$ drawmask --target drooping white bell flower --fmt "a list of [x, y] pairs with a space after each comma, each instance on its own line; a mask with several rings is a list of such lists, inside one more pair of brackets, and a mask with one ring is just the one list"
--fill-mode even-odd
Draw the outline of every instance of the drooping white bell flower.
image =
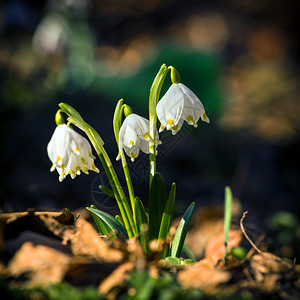
[[[133, 162], [139, 154], [140, 149], [143, 153], [149, 154], [149, 144], [153, 143], [150, 137], [150, 125], [148, 120], [136, 114], [132, 113], [126, 117], [120, 129], [119, 134], [119, 154], [116, 159], [118, 160], [121, 158], [122, 148], [125, 152], [131, 159]], [[156, 148], [159, 143], [162, 143], [158, 139], [158, 132], [157, 134]]]
[[205, 112], [205, 110], [201, 102], [197, 96], [187, 87], [181, 83], [173, 83], [165, 94], [158, 103], [156, 107], [157, 116], [161, 124], [159, 131], [160, 132], [167, 128], [167, 130], [172, 130], [173, 135], [177, 133], [180, 129], [185, 121], [190, 125], [197, 127], [197, 123], [200, 118], [205, 122], [209, 123], [209, 120]]
[[60, 183], [69, 173], [73, 180], [76, 176], [76, 175], [80, 175], [82, 171], [88, 175], [88, 170], [92, 170], [98, 173], [99, 169], [95, 166], [94, 161], [95, 158], [92, 154], [92, 150], [90, 145], [87, 139], [82, 136], [74, 130], [65, 124], [57, 126], [47, 147], [48, 155], [53, 164], [50, 170], [51, 172], [56, 169], [59, 174], [59, 179]]

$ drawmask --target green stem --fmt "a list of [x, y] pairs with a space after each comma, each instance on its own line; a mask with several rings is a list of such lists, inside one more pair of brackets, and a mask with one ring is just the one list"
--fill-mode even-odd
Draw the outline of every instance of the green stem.
[[101, 146], [102, 153], [112, 179], [111, 185], [115, 195], [119, 195], [117, 200], [118, 204], [120, 203], [119, 207], [121, 208], [122, 207], [123, 212], [126, 212], [123, 214], [120, 208], [120, 211], [122, 216], [124, 220], [124, 224], [128, 223], [128, 225], [124, 227], [129, 229], [130, 227], [130, 232], [128, 232], [129, 238], [136, 235], [137, 233], [136, 227], [135, 227], [133, 219], [132, 213], [130, 210], [129, 204], [120, 183], [109, 157], [103, 147]]
[[158, 102], [161, 89], [165, 78], [169, 70], [165, 64], [164, 63], [161, 67], [154, 80], [151, 87], [149, 97], [149, 114], [150, 128], [150, 132], [151, 142], [149, 146], [149, 150], [150, 172], [150, 185], [151, 183], [154, 175], [156, 171], [156, 139], [157, 141], [156, 135], [157, 119], [156, 110], [156, 106]]
[[[119, 133], [121, 126], [123, 113], [124, 113], [125, 117], [132, 113], [132, 109], [126, 104], [123, 104], [123, 99], [120, 99], [117, 104], [115, 110], [113, 120], [113, 127], [116, 140], [119, 149]], [[122, 150], [120, 150], [121, 152], [120, 154], [122, 162], [123, 169], [126, 181], [127, 186], [128, 188], [130, 201], [133, 214], [135, 216], [135, 208], [134, 202], [135, 196], [131, 179], [128, 167], [125, 156]], [[134, 217], [134, 218], [135, 224], [136, 226], [136, 222], [135, 217]], [[137, 233], [137, 229], [136, 227], [136, 231]]]
[[122, 164], [125, 177], [128, 189], [131, 206], [133, 212], [133, 216], [135, 216], [135, 207], [134, 203], [135, 195], [131, 178], [125, 156], [122, 152], [121, 154]]
[[132, 215], [125, 195], [122, 189], [119, 181], [111, 162], [108, 155], [103, 146], [99, 143], [89, 129], [85, 131], [91, 142], [96, 152], [100, 159], [113, 191], [121, 214], [123, 218], [126, 229], [128, 233], [129, 238], [133, 237], [136, 233]]

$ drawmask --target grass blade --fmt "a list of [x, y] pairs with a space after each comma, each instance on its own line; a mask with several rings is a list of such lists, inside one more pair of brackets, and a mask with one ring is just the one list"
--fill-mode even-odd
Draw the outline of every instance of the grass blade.
[[230, 226], [231, 222], [232, 212], [232, 203], [233, 201], [232, 192], [229, 186], [226, 186], [225, 189], [225, 196], [224, 215], [224, 237], [225, 251], [223, 260], [224, 260], [225, 263], [225, 259], [228, 253], [228, 242]]

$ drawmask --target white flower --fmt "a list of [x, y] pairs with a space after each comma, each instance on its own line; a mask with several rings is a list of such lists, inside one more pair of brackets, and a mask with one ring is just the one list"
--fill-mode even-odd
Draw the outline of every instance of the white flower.
[[176, 134], [178, 130], [182, 127], [184, 120], [190, 125], [197, 127], [197, 123], [200, 118], [205, 122], [209, 123], [209, 120], [205, 112], [205, 110], [201, 102], [195, 94], [191, 90], [181, 83], [173, 83], [168, 90], [158, 103], [156, 108], [157, 116], [161, 124], [159, 132], [163, 131], [166, 127], [168, 130], [172, 130], [172, 134]]
[[65, 124], [57, 126], [47, 147], [48, 155], [53, 164], [50, 170], [51, 172], [56, 169], [60, 175], [59, 180], [60, 182], [70, 173], [71, 178], [74, 179], [76, 175], [80, 175], [82, 169], [84, 173], [88, 174], [88, 170], [92, 170], [98, 173], [99, 171], [94, 162], [95, 157], [92, 154], [92, 150], [88, 140], [72, 129]]
[[[117, 160], [121, 158], [122, 149], [124, 149], [126, 154], [131, 158], [131, 161], [134, 161], [139, 154], [140, 149], [143, 153], [149, 154], [149, 143], [152, 143], [150, 136], [150, 128], [148, 120], [138, 115], [132, 113], [126, 117], [120, 129], [119, 136], [119, 154]], [[156, 146], [161, 143], [157, 137]], [[158, 132], [157, 135], [158, 138]]]

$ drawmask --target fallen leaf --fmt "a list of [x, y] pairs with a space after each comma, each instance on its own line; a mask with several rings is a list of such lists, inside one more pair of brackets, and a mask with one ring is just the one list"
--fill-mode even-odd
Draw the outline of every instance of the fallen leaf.
[[98, 288], [99, 293], [105, 295], [109, 293], [114, 287], [118, 286], [122, 286], [125, 282], [126, 279], [128, 279], [128, 272], [132, 270], [134, 267], [134, 263], [129, 261], [124, 263], [118, 267], [107, 277], [102, 281]]
[[[224, 206], [212, 206], [210, 207], [203, 207], [195, 211], [185, 242], [192, 252], [196, 258], [202, 258], [205, 252], [205, 248], [210, 239], [216, 235], [222, 233], [224, 229], [224, 218], [223, 220], [224, 212]], [[232, 218], [239, 216], [241, 211], [241, 205], [239, 199], [235, 198], [233, 202], [232, 213]]]
[[[253, 273], [255, 277], [256, 281], [261, 282], [266, 281], [265, 279], [267, 275], [273, 274], [277, 274], [277, 281], [281, 276], [281, 274], [285, 274], [285, 276], [290, 273], [293, 273], [294, 269], [294, 267], [292, 263], [288, 261], [282, 259], [271, 253], [265, 252], [261, 252], [260, 254], [256, 254], [251, 257], [250, 261], [250, 265]], [[271, 277], [274, 278], [274, 276]]]
[[82, 255], [91, 257], [96, 259], [96, 261], [113, 263], [122, 261], [125, 255], [121, 251], [111, 248], [107, 242], [101, 239], [101, 238], [93, 227], [90, 223], [83, 219], [78, 219], [76, 223], [76, 233], [72, 236], [70, 240], [72, 253], [79, 256]]
[[213, 268], [211, 261], [207, 259], [204, 259], [190, 266], [188, 266], [183, 270], [179, 271], [178, 276], [178, 280], [184, 288], [194, 288], [207, 289], [218, 286], [219, 284], [228, 282], [231, 278], [231, 274], [229, 272], [218, 269]]
[[[205, 250], [206, 255], [205, 257], [212, 262], [213, 265], [216, 265], [219, 260], [223, 259], [225, 252], [224, 237], [224, 233], [221, 233], [217, 235], [213, 237], [212, 237], [206, 246], [206, 252]], [[229, 231], [228, 248], [228, 253], [234, 247], [238, 246], [241, 242], [243, 237], [242, 232], [239, 230], [231, 230]]]
[[52, 248], [41, 245], [35, 245], [30, 242], [25, 242], [22, 246], [16, 253], [10, 262], [6, 271], [8, 276], [19, 277], [25, 275], [28, 279], [25, 285], [32, 286], [36, 286], [41, 284], [45, 285], [57, 283], [61, 281], [64, 277], [65, 271], [70, 261], [69, 255], [63, 253]]

